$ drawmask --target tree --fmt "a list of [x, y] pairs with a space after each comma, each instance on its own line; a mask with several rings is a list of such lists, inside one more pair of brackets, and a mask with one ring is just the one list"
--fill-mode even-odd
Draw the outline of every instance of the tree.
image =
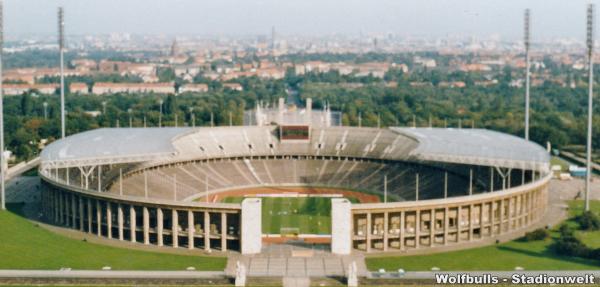
[[32, 96], [28, 93], [24, 93], [21, 97], [20, 107], [21, 109], [21, 115], [25, 116], [30, 115], [33, 109], [33, 105], [31, 97]]

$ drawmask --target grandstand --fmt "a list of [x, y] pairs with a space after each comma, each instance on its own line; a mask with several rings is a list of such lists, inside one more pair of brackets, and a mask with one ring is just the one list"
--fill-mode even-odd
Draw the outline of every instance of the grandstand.
[[[383, 129], [334, 126], [307, 126], [306, 133], [289, 139], [282, 136], [285, 126], [253, 126], [189, 128], [109, 128], [80, 133], [49, 145], [43, 152], [40, 173], [45, 183], [45, 214], [48, 221], [111, 238], [164, 246], [228, 250], [234, 249], [246, 253], [260, 252], [261, 230], [244, 222], [260, 214], [260, 201], [220, 202], [221, 194], [237, 194], [244, 195], [244, 191], [279, 187], [321, 189], [334, 193], [355, 192], [375, 195], [379, 202], [348, 203], [341, 215], [350, 214], [347, 220], [338, 218], [339, 201], [333, 199], [332, 218], [336, 223], [330, 235], [332, 252], [347, 253], [351, 249], [369, 252], [429, 248], [470, 241], [527, 228], [540, 218], [545, 209], [546, 187], [549, 177], [549, 160], [547, 152], [537, 145], [513, 136], [482, 129], [390, 128]], [[342, 249], [339, 240], [348, 243]]]

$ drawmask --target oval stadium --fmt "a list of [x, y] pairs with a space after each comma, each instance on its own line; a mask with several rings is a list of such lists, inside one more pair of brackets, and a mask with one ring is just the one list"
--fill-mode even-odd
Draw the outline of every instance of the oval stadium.
[[551, 176], [547, 151], [538, 145], [514, 136], [484, 129], [428, 128], [375, 128], [304, 124], [294, 123], [220, 127], [104, 128], [72, 135], [51, 144], [42, 151], [39, 171], [43, 184], [43, 212], [51, 223], [113, 239], [167, 247], [226, 251], [231, 250], [247, 254], [261, 253], [263, 245], [294, 240], [327, 245], [334, 254], [348, 254], [354, 252], [408, 252], [481, 242], [500, 235], [515, 238], [541, 219], [547, 206], [547, 187]]

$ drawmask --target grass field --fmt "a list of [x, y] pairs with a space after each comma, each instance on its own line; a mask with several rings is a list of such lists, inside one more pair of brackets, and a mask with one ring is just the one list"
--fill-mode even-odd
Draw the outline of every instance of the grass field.
[[[581, 239], [583, 243], [592, 248], [600, 248], [600, 231], [593, 231], [589, 232], [585, 231], [576, 231], [576, 235]], [[572, 218], [581, 213], [584, 207], [584, 201], [572, 201], [569, 203], [570, 209], [570, 217]], [[590, 201], [590, 210], [600, 215], [600, 201]], [[568, 224], [576, 224], [571, 220], [569, 220]]]
[[124, 249], [89, 243], [61, 236], [39, 226], [10, 211], [0, 211], [0, 269], [50, 269], [54, 270], [66, 267], [77, 269], [98, 270], [105, 266], [110, 266], [114, 270], [183, 270], [191, 266], [199, 270], [223, 270], [226, 263], [226, 258], [218, 257], [206, 257], [177, 255]]
[[[321, 197], [284, 197], [280, 198], [270, 197], [264, 197], [262, 200], [262, 227], [263, 233], [274, 234], [280, 234], [280, 228], [299, 228], [299, 233], [308, 234], [331, 234], [331, 198]], [[242, 197], [230, 197], [223, 199], [223, 202], [232, 203], [240, 203], [244, 198]], [[352, 201], [356, 199], [348, 199]]]
[[[479, 248], [420, 256], [386, 257], [373, 257], [365, 259], [369, 270], [377, 270], [381, 268], [388, 270], [396, 270], [400, 268], [411, 271], [420, 270], [418, 271], [429, 270], [433, 267], [437, 267], [443, 270], [513, 270], [517, 265], [528, 270], [596, 270], [600, 268], [600, 261], [570, 257], [559, 256], [550, 249], [552, 238], [542, 241], [526, 242], [518, 240], [496, 245]], [[600, 240], [600, 232], [578, 232], [577, 234], [588, 244], [598, 244]], [[581, 210], [582, 201], [575, 201], [570, 203], [572, 216]], [[596, 212], [600, 212], [600, 201], [594, 201], [591, 208]], [[553, 237], [557, 236], [556, 232], [552, 232]]]

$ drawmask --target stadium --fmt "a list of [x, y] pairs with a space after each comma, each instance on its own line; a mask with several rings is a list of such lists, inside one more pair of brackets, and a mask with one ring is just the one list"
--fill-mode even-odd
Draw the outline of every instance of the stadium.
[[422, 128], [391, 127], [379, 128], [332, 126], [330, 110], [313, 111], [309, 100], [305, 111], [294, 111], [293, 122], [281, 104], [270, 119], [256, 107], [253, 125], [217, 127], [105, 128], [79, 133], [54, 142], [42, 151], [39, 172], [43, 185], [43, 214], [48, 222], [109, 238], [159, 246], [223, 251], [232, 250], [247, 254], [261, 253], [263, 245], [295, 240], [329, 245], [332, 253], [412, 251], [419, 249], [430, 249], [479, 241], [529, 229], [541, 218], [547, 207], [547, 187], [551, 177], [548, 152], [539, 145], [514, 136], [484, 129]]

